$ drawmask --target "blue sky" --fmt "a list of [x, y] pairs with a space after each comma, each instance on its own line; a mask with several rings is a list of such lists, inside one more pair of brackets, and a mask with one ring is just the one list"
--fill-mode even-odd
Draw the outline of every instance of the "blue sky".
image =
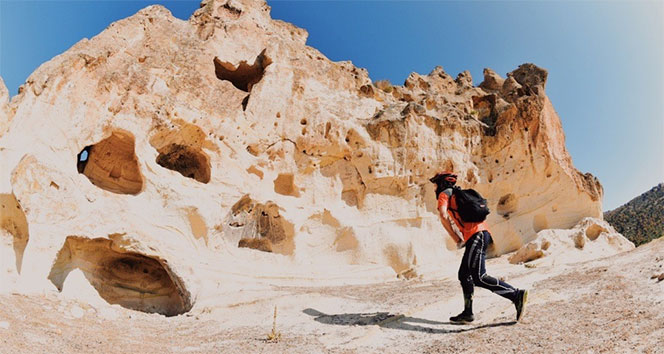
[[[567, 146], [577, 169], [597, 175], [605, 188], [604, 210], [609, 210], [626, 202], [664, 180], [664, 2], [612, 1], [559, 2], [439, 1], [267, 1], [272, 8], [272, 17], [293, 23], [309, 31], [308, 44], [318, 49], [332, 60], [350, 60], [357, 66], [366, 68], [373, 80], [387, 79], [401, 85], [410, 72], [428, 73], [438, 64], [453, 76], [464, 70], [470, 70], [476, 84], [481, 83], [483, 67], [490, 67], [503, 76], [525, 62], [532, 62], [550, 71], [547, 92], [561, 118], [567, 139]], [[12, 95], [16, 94], [18, 86], [42, 63], [63, 52], [82, 38], [96, 35], [114, 21], [131, 15], [143, 7], [156, 3], [166, 6], [176, 17], [187, 19], [198, 6], [199, 1], [58, 1], [0, 0], [0, 72]]]

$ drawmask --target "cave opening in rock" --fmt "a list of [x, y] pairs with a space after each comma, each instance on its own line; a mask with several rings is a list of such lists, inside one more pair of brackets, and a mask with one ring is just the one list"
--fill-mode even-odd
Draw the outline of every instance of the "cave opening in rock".
[[516, 212], [518, 203], [518, 197], [512, 193], [508, 193], [508, 194], [501, 196], [498, 203], [496, 208], [498, 214], [502, 216], [506, 219], [508, 219], [512, 213]]
[[592, 224], [586, 229], [585, 234], [590, 240], [596, 240], [599, 236], [601, 233], [608, 232], [608, 230], [601, 226], [597, 224]]
[[156, 162], [163, 167], [178, 172], [186, 177], [194, 179], [202, 183], [209, 183], [211, 176], [211, 169], [208, 156], [199, 148], [182, 144], [172, 143], [158, 150], [159, 154], [157, 157]]
[[78, 172], [84, 174], [92, 183], [98, 187], [111, 192], [121, 194], [130, 194], [134, 195], [140, 193], [143, 187], [143, 178], [141, 174], [137, 156], [134, 151], [135, 141], [134, 137], [131, 133], [123, 131], [114, 131], [110, 136], [93, 145], [86, 146], [77, 156], [77, 168]]
[[257, 57], [252, 65], [248, 64], [247, 61], [242, 61], [236, 66], [229, 62], [222, 61], [218, 57], [214, 57], [215, 73], [218, 79], [222, 80], [229, 81], [237, 88], [246, 92], [250, 92], [253, 86], [259, 82], [262, 78], [266, 67], [272, 63], [272, 61], [266, 54], [264, 49]]
[[77, 159], [77, 169], [79, 173], [83, 173], [87, 164], [89, 160], [89, 155], [91, 147], [92, 146], [87, 146], [78, 154]]
[[148, 256], [133, 252], [125, 252], [114, 244], [112, 240], [101, 238], [92, 239], [75, 236], [68, 236], [57, 257], [47, 278], [62, 292], [67, 277], [72, 270], [80, 269], [90, 283], [104, 300], [111, 304], [118, 304], [126, 308], [151, 313], [157, 313], [167, 316], [172, 316], [184, 313], [190, 310], [192, 305], [189, 293], [183, 286], [181, 280], [173, 274], [165, 262]]

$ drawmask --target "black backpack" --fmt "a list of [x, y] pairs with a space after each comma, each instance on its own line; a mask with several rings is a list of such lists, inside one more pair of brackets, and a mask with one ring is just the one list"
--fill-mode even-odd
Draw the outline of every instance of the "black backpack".
[[485, 220], [490, 211], [487, 204], [487, 200], [481, 196], [478, 192], [472, 189], [465, 189], [463, 190], [455, 186], [453, 190], [453, 195], [455, 196], [457, 209], [449, 209], [458, 215], [458, 219], [464, 222], [481, 222]]

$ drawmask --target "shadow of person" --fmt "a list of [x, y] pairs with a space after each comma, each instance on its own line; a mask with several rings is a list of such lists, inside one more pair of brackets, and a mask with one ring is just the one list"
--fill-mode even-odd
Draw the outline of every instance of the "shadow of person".
[[384, 312], [362, 313], [326, 314], [311, 308], [308, 308], [302, 311], [308, 315], [314, 317], [314, 320], [322, 324], [335, 325], [358, 326], [376, 325], [384, 328], [406, 330], [428, 333], [461, 333], [485, 328], [505, 326], [510, 326], [516, 324], [516, 321], [509, 321], [478, 325], [470, 327], [465, 327], [472, 324], [463, 325], [463, 328], [442, 328], [423, 326], [421, 325], [452, 325], [456, 327], [461, 325], [451, 322], [442, 322]]

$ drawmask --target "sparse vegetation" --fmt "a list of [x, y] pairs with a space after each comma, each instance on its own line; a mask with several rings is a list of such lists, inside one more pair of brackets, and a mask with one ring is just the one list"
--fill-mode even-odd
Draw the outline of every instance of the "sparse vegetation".
[[281, 339], [281, 333], [277, 331], [276, 327], [277, 315], [277, 306], [274, 307], [273, 322], [272, 330], [267, 336], [266, 341], [272, 343], [278, 343]]
[[393, 90], [394, 89], [391, 83], [387, 80], [380, 80], [375, 82], [375, 86], [386, 93], [391, 93]]
[[660, 183], [649, 191], [644, 193], [622, 206], [613, 210], [604, 213], [604, 217], [615, 229], [626, 237], [637, 246], [648, 242], [664, 235], [664, 183]]

